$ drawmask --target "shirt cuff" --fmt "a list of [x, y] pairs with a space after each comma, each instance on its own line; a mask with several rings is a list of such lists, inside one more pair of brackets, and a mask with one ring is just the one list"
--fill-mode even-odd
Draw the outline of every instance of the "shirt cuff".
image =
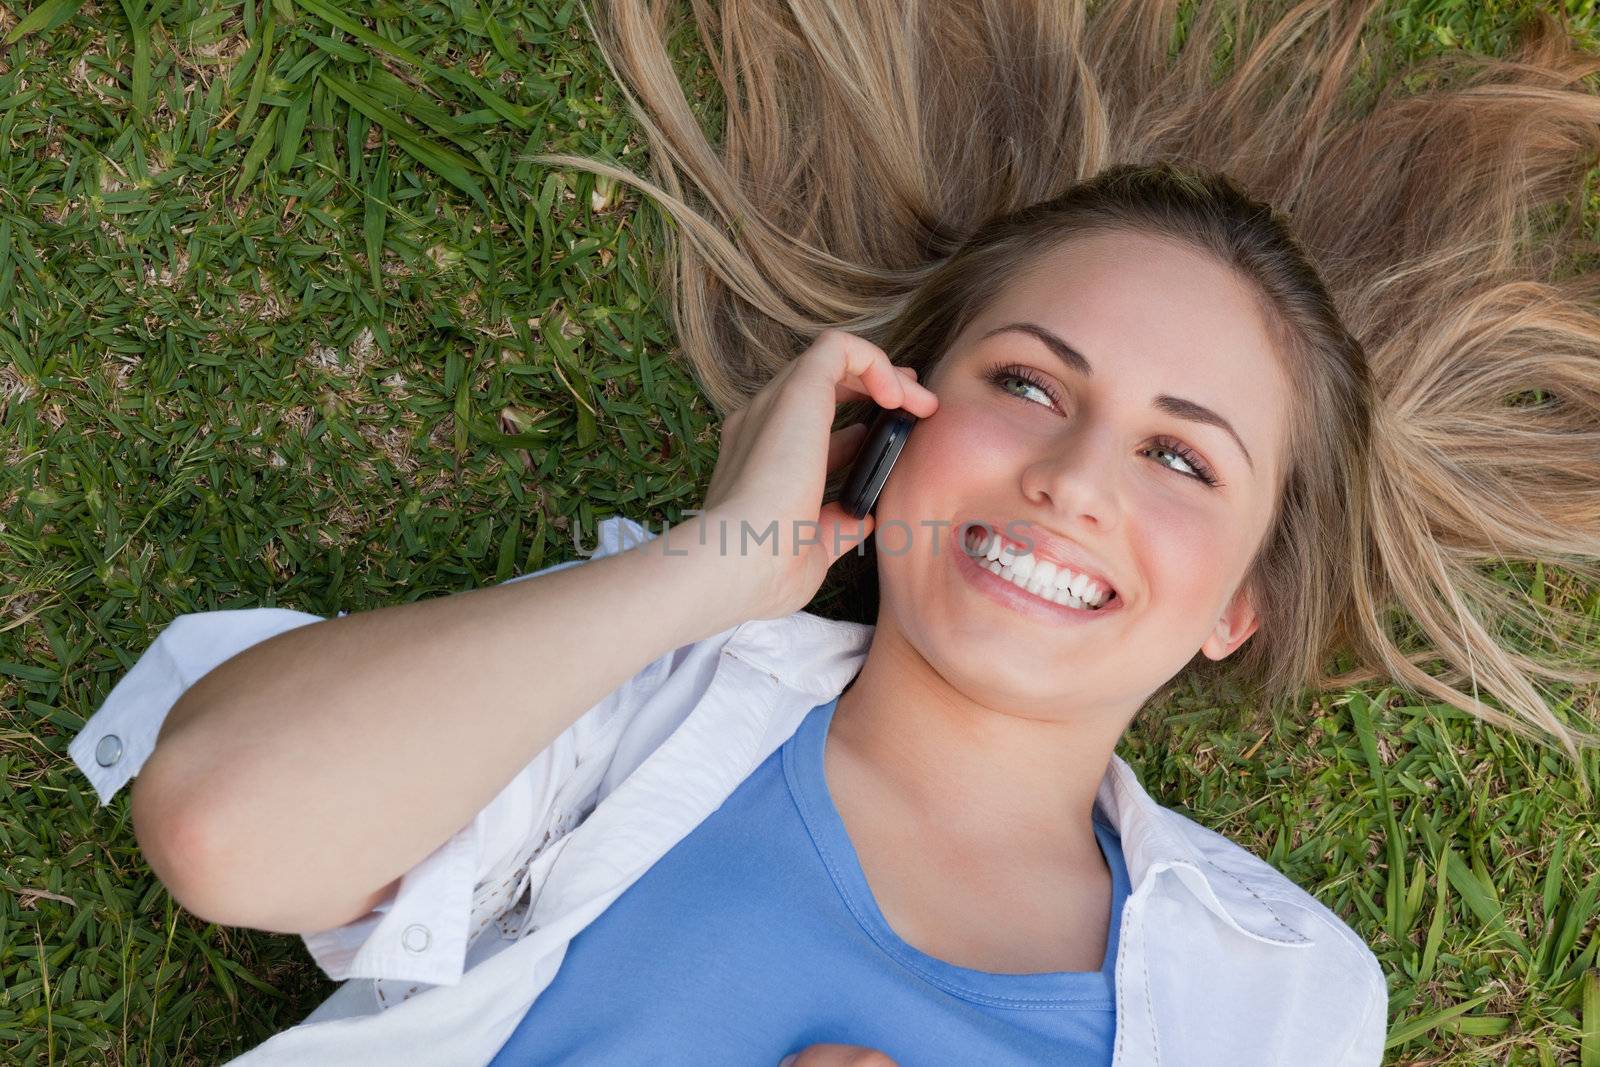
[[301, 935], [310, 955], [330, 979], [379, 978], [448, 985], [459, 983], [463, 973], [479, 850], [481, 814], [404, 874], [396, 891], [366, 915], [335, 928]]
[[165, 718], [185, 690], [210, 671], [244, 649], [290, 629], [324, 620], [321, 616], [282, 608], [252, 608], [191, 613], [174, 618], [117, 684], [68, 745], [69, 756], [94, 787], [101, 806], [106, 806], [127, 781], [138, 773], [151, 754]]

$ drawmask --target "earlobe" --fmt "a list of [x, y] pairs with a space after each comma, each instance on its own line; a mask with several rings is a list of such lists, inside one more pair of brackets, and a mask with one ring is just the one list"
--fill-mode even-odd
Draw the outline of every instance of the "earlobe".
[[1212, 634], [1201, 647], [1206, 656], [1214, 660], [1221, 660], [1231, 654], [1255, 632], [1259, 624], [1259, 619], [1251, 604], [1247, 593], [1241, 590], [1231, 601], [1217, 621]]

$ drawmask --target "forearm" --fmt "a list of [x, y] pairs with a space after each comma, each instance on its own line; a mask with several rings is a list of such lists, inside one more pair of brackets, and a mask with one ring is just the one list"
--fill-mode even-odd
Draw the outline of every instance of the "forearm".
[[183, 841], [204, 841], [203, 886], [192, 891], [231, 924], [285, 930], [337, 924], [466, 824], [525, 766], [589, 709], [657, 657], [744, 621], [742, 602], [713, 546], [699, 547], [696, 527], [679, 527], [634, 549], [528, 580], [364, 612], [296, 628], [237, 654], [196, 682], [174, 706], [138, 782], [167, 799], [150, 809], [181, 812]]

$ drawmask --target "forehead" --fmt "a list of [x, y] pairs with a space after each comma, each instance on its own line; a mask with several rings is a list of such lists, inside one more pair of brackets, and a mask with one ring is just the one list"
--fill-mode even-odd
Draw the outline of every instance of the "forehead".
[[1109, 381], [1133, 370], [1143, 379], [1164, 369], [1237, 373], [1266, 370], [1277, 363], [1273, 342], [1251, 290], [1225, 267], [1201, 251], [1167, 239], [1135, 234], [1108, 233], [1088, 236], [1042, 254], [1039, 260], [1014, 277], [966, 333], [974, 339], [995, 326], [1014, 321], [1031, 321], [1060, 334], [1090, 360], [1097, 380]]
[[1222, 413], [1236, 428], [1258, 460], [1277, 451], [1278, 427], [1287, 403], [1287, 385], [1280, 357], [1252, 290], [1227, 268], [1202, 251], [1163, 237], [1118, 232], [1090, 235], [1049, 251], [1009, 281], [993, 302], [964, 330], [958, 349], [1037, 351], [1055, 373], [1067, 374], [1041, 342], [1012, 331], [979, 341], [986, 332], [1011, 322], [1031, 322], [1056, 334], [1088, 359], [1096, 392], [1146, 409], [1156, 394], [1166, 393], [1193, 400]]

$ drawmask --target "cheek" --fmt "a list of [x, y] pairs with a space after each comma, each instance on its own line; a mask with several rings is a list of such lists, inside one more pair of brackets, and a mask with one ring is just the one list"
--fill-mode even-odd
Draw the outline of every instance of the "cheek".
[[1208, 616], [1220, 606], [1237, 563], [1239, 531], [1220, 516], [1195, 507], [1183, 508], [1164, 501], [1146, 501], [1136, 521], [1130, 525], [1130, 535], [1136, 538], [1149, 598], [1171, 609], [1166, 613], [1175, 620], [1191, 620], [1203, 630], [1215, 621]]
[[994, 473], [1017, 470], [1025, 456], [1016, 426], [1007, 422], [998, 406], [957, 400], [942, 406], [934, 418], [917, 423], [891, 478], [891, 485], [905, 466], [908, 485], [895, 486], [901, 493], [908, 490], [920, 499], [927, 499], [942, 487], [954, 487]]
[[880, 574], [906, 566], [913, 546], [920, 552], [945, 551], [943, 544], [934, 550], [933, 541], [949, 531], [937, 523], [951, 521], [958, 510], [983, 504], [992, 505], [1003, 496], [1005, 470], [1016, 470], [1014, 457], [1008, 459], [971, 405], [943, 405], [934, 418], [917, 422], [887, 481], [874, 512], [879, 529]]

